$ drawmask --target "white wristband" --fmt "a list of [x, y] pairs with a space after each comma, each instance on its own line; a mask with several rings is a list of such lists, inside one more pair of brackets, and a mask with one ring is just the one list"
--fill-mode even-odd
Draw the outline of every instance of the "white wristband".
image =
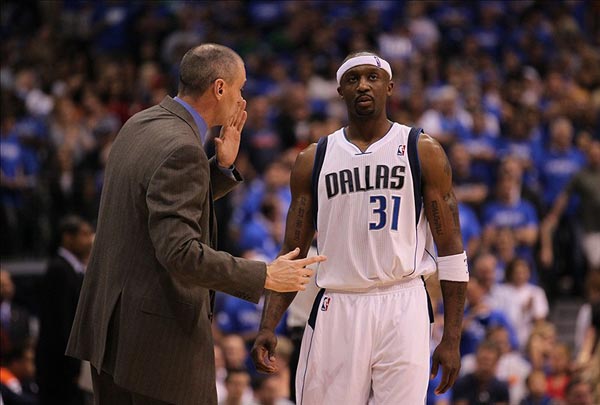
[[437, 261], [438, 275], [439, 280], [455, 281], [462, 282], [469, 282], [469, 273], [466, 252], [464, 252], [450, 256], [438, 257]]

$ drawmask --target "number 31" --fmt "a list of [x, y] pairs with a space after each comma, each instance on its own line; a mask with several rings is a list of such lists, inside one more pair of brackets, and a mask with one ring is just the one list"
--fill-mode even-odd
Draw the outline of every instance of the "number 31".
[[[369, 222], [369, 230], [379, 230], [385, 227], [387, 220], [387, 200], [385, 196], [379, 195], [370, 196], [370, 204], [377, 204], [377, 206], [373, 208], [373, 213], [379, 215], [378, 222]], [[391, 230], [398, 231], [398, 221], [401, 198], [400, 196], [391, 196], [392, 202], [392, 209]]]

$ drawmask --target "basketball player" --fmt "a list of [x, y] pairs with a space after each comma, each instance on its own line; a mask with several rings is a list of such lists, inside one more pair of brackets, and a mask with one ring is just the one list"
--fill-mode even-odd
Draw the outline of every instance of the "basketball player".
[[[349, 125], [311, 145], [298, 155], [291, 177], [292, 204], [288, 213], [283, 252], [298, 245], [305, 256], [316, 229], [318, 252], [328, 256], [328, 261], [319, 265], [316, 282], [321, 289], [316, 298], [304, 333], [296, 380], [297, 403], [306, 405], [329, 404], [424, 404], [429, 376], [429, 340], [431, 313], [423, 277], [438, 270], [445, 307], [443, 339], [433, 354], [431, 376], [435, 376], [441, 365], [442, 379], [435, 392], [444, 393], [454, 384], [460, 367], [459, 343], [466, 284], [468, 280], [467, 261], [461, 239], [457, 203], [453, 190], [450, 164], [440, 144], [420, 130], [389, 121], [386, 114], [386, 101], [393, 91], [392, 73], [389, 64], [375, 54], [363, 52], [348, 56], [337, 72], [338, 92], [348, 108]], [[277, 341], [273, 330], [296, 293], [272, 293], [266, 299], [260, 330], [252, 350], [252, 356], [259, 372], [275, 373], [274, 352]]]

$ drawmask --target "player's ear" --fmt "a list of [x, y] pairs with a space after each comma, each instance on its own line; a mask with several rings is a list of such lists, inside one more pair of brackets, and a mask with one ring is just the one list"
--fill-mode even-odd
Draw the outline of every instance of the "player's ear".
[[387, 92], [388, 96], [391, 96], [392, 94], [393, 89], [394, 85], [394, 82], [390, 80], [388, 83], [388, 87]]
[[337, 87], [337, 91], [341, 98], [343, 98], [343, 95], [341, 91], [341, 87]]

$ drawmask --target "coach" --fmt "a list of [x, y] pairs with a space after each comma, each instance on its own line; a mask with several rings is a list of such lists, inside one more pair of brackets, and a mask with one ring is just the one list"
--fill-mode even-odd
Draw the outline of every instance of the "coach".
[[[265, 288], [281, 292], [303, 290], [313, 272], [303, 267], [324, 258], [292, 260], [298, 253], [297, 249], [269, 264], [237, 258], [214, 249], [216, 237], [213, 201], [223, 196], [243, 179], [233, 166], [238, 152], [241, 132], [247, 116], [241, 91], [246, 79], [244, 64], [238, 54], [226, 47], [214, 44], [203, 44], [188, 51], [181, 61], [178, 97], [167, 97], [158, 105], [136, 114], [123, 126], [114, 143], [107, 163], [96, 236], [67, 349], [67, 355], [91, 361], [96, 404], [217, 404], [211, 325], [214, 289], [257, 303]], [[216, 157], [208, 160], [202, 147], [209, 127], [223, 126], [216, 141]]]

